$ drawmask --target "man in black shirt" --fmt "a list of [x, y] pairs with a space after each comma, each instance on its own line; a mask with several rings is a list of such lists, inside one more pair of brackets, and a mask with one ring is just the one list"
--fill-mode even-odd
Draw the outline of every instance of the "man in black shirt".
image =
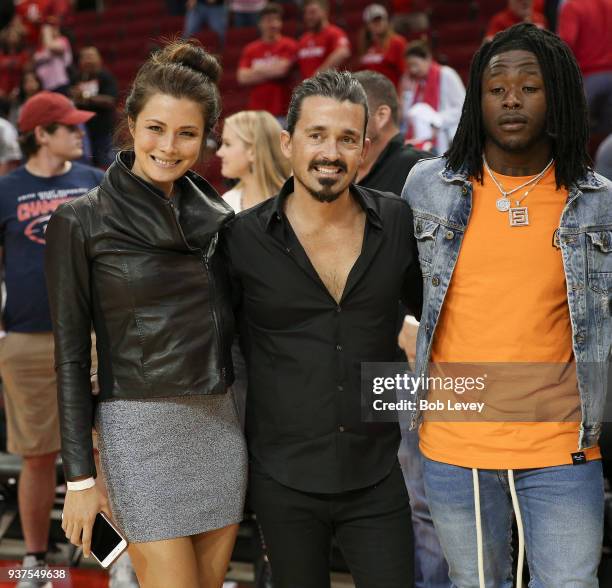
[[111, 73], [103, 67], [102, 58], [97, 48], [91, 46], [82, 48], [79, 55], [79, 70], [77, 80], [73, 88], [73, 100], [80, 107], [85, 108], [96, 113], [95, 117], [87, 123], [87, 131], [91, 144], [93, 160], [93, 164], [99, 167], [106, 167], [112, 163], [114, 156], [112, 141], [112, 135], [115, 124], [115, 111], [118, 92], [117, 82]]
[[417, 150], [412, 145], [404, 145], [404, 140], [399, 128], [399, 104], [395, 87], [389, 79], [380, 73], [365, 69], [353, 75], [362, 84], [368, 98], [369, 116], [366, 134], [371, 144], [368, 152], [358, 172], [357, 181], [359, 185], [382, 191], [386, 191], [401, 196], [407, 175], [418, 160], [432, 156], [429, 152]]
[[[403, 137], [399, 130], [399, 103], [395, 86], [385, 75], [369, 70], [356, 72], [353, 76], [362, 84], [367, 96], [370, 115], [366, 133], [371, 143], [367, 156], [359, 170], [357, 180], [360, 185], [401, 195], [408, 174], [418, 160], [432, 155], [427, 152], [419, 151], [408, 145], [404, 145]], [[418, 443], [418, 431], [409, 431], [409, 415], [403, 415], [400, 421], [402, 440], [398, 456], [404, 476], [410, 499], [414, 534], [415, 588], [451, 588], [448, 572], [448, 567], [433, 524], [425, 492], [422, 459]], [[416, 338], [419, 324], [410, 317], [406, 317], [411, 330], [403, 330], [406, 336], [410, 334], [412, 341], [412, 353], [408, 359], [413, 365], [416, 348]], [[402, 324], [407, 310], [400, 304], [398, 324]], [[404, 352], [398, 348], [399, 361], [405, 361]]]
[[397, 456], [400, 437], [397, 423], [364, 423], [361, 418], [360, 363], [393, 361], [395, 356], [397, 304], [401, 298], [413, 314], [420, 315], [422, 287], [409, 207], [399, 198], [352, 184], [369, 144], [364, 134], [367, 121], [367, 99], [361, 85], [347, 72], [326, 71], [301, 83], [294, 92], [280, 144], [292, 164], [294, 177], [289, 179], [276, 197], [238, 215], [227, 231], [224, 241], [239, 312], [241, 336], [248, 367], [247, 430], [251, 462], [250, 497], [268, 544], [275, 588], [321, 588], [329, 586], [329, 559], [331, 538], [335, 536], [358, 586], [369, 588], [410, 588], [413, 581], [410, 507]]

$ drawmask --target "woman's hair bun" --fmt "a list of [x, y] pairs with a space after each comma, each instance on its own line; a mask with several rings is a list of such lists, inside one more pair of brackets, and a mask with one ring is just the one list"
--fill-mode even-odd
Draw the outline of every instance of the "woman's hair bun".
[[185, 66], [202, 74], [211, 80], [214, 84], [218, 84], [222, 70], [219, 62], [216, 57], [206, 51], [198, 41], [194, 39], [188, 40], [179, 40], [171, 42], [154, 55], [154, 59], [158, 64], [163, 65], [175, 64]]

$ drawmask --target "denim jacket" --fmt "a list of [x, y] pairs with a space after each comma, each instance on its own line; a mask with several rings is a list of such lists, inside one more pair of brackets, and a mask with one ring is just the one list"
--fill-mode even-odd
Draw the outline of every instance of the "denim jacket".
[[[596, 173], [590, 172], [568, 190], [568, 198], [560, 219], [556, 242], [562, 253], [572, 331], [573, 350], [576, 362], [581, 409], [581, 424], [578, 445], [580, 450], [596, 444], [600, 433], [607, 385], [607, 371], [612, 349], [612, 183]], [[414, 233], [417, 240], [424, 285], [423, 311], [417, 339], [416, 374], [427, 375], [434, 334], [459, 253], [472, 208], [472, 185], [465, 171], [454, 172], [446, 168], [446, 159], [440, 157], [422, 160], [412, 168], [401, 196], [410, 203], [414, 216]], [[412, 418], [411, 428], [415, 428], [420, 415], [417, 411]]]

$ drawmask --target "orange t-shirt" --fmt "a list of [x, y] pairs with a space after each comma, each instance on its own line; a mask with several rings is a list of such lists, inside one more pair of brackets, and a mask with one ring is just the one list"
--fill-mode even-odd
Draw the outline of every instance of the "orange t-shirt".
[[[572, 333], [561, 252], [552, 240], [567, 198], [567, 190], [556, 190], [554, 166], [519, 206], [528, 206], [529, 226], [510, 227], [508, 215], [497, 210], [496, 201], [502, 196], [485, 170], [483, 185], [474, 181], [472, 211], [434, 336], [431, 375], [448, 371], [444, 364], [489, 362], [481, 371], [511, 374], [504, 384], [496, 385], [493, 377], [479, 397], [490, 408], [469, 422], [464, 418], [447, 419], [435, 411], [425, 411], [420, 433], [420, 446], [424, 455], [430, 459], [459, 466], [486, 469], [515, 469], [547, 467], [572, 463], [572, 453], [577, 452], [580, 421], [580, 404], [572, 346]], [[504, 189], [511, 190], [530, 178], [495, 174]], [[455, 399], [461, 401], [454, 391], [444, 392], [430, 387], [428, 401]], [[600, 459], [599, 447], [584, 451], [587, 459]], [[522, 190], [509, 197], [513, 208], [526, 191]]]

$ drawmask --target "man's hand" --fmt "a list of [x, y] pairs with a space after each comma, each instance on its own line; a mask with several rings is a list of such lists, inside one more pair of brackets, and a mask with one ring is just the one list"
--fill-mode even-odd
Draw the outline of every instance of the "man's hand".
[[270, 78], [277, 78], [284, 77], [287, 73], [288, 68], [289, 64], [288, 64], [287, 60], [282, 59], [277, 59], [269, 64], [268, 70], [268, 74]]
[[81, 87], [77, 85], [74, 85], [70, 90], [70, 94], [72, 99], [75, 103], [80, 104], [84, 103], [84, 98]]
[[406, 316], [401, 330], [398, 337], [398, 345], [405, 353], [410, 364], [414, 367], [416, 356], [416, 344], [418, 329], [418, 324], [412, 317]]
[[97, 373], [95, 373], [90, 376], [91, 380], [91, 390], [93, 395], [99, 395], [100, 391], [99, 382], [98, 378]]

